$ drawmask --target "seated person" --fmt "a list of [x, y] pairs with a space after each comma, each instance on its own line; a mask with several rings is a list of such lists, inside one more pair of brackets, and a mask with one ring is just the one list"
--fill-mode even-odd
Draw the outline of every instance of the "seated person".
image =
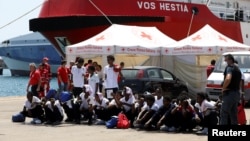
[[[156, 129], [161, 129], [163, 131], [169, 131], [169, 129], [171, 130], [175, 123], [173, 115], [171, 113], [172, 110], [175, 106], [176, 105], [172, 103], [172, 99], [169, 97], [164, 95], [163, 104], [159, 109], [152, 117], [150, 120], [149, 119], [145, 125], [147, 127], [152, 127], [152, 125], [156, 127]], [[162, 126], [163, 125], [165, 126]]]
[[94, 111], [97, 117], [97, 119], [100, 119], [102, 121], [107, 121], [111, 118], [110, 117], [107, 113], [107, 109], [109, 105], [109, 100], [103, 96], [103, 94], [99, 92], [98, 91], [95, 95], [95, 98]]
[[135, 106], [135, 117], [137, 118], [140, 112], [144, 110], [145, 110], [145, 109], [147, 106], [147, 104], [145, 100], [145, 95], [141, 95], [141, 97], [140, 95], [137, 101], [136, 99]]
[[87, 87], [84, 86], [83, 89], [83, 91], [79, 96], [77, 100], [74, 105], [75, 113], [75, 119], [77, 124], [80, 124], [81, 116], [82, 114], [84, 117], [84, 119], [88, 119], [88, 125], [91, 125], [92, 123], [93, 110], [94, 102], [94, 98], [95, 97], [91, 96], [91, 90]]
[[44, 110], [43, 110], [41, 101], [38, 97], [34, 96], [33, 96], [32, 92], [29, 91], [26, 96], [27, 98], [27, 99], [24, 105], [23, 110], [21, 113], [26, 117], [30, 117], [34, 119], [30, 122], [33, 124], [42, 124], [40, 123], [44, 122]]
[[162, 88], [161, 87], [157, 87], [155, 91], [152, 95], [154, 95], [155, 99], [155, 101], [160, 108], [163, 104], [163, 99]]
[[149, 127], [149, 123], [148, 124], [146, 123], [151, 121], [148, 121], [151, 119], [154, 114], [158, 111], [159, 107], [155, 102], [155, 99], [153, 95], [148, 95], [144, 98], [146, 99], [147, 107], [146, 106], [145, 110], [141, 111], [138, 116], [136, 120], [136, 122], [135, 122], [137, 127], [142, 127], [146, 129], [151, 129], [151, 127]]
[[65, 113], [67, 117], [65, 120], [65, 122], [73, 122], [75, 120], [74, 113], [74, 102], [73, 95], [68, 92], [69, 91], [65, 91], [61, 93], [60, 96], [60, 101]]
[[63, 108], [60, 103], [59, 100], [55, 100], [54, 98], [51, 98], [47, 100], [45, 106], [44, 105], [46, 121], [45, 124], [52, 124], [57, 125], [55, 124], [60, 124], [64, 117], [64, 113]]
[[215, 109], [215, 102], [211, 101], [210, 100], [205, 93], [201, 92], [199, 93], [197, 93], [197, 102], [199, 105], [199, 109], [201, 113], [203, 118], [201, 118], [201, 125], [203, 126], [203, 130], [196, 132], [198, 134], [202, 134], [207, 135], [208, 133], [208, 127], [209, 125], [214, 126], [212, 125], [217, 125], [218, 123], [217, 113]]
[[[135, 118], [135, 105], [134, 107], [135, 102], [135, 98], [132, 92], [132, 89], [126, 86], [125, 86], [123, 90], [123, 95], [124, 95], [117, 104], [118, 104], [118, 107], [122, 109], [122, 111], [126, 116], [130, 122], [131, 123], [133, 123]], [[133, 127], [133, 124], [131, 124], [131, 127]]]
[[[196, 125], [197, 124], [193, 121], [195, 114], [193, 107], [189, 101], [189, 99], [185, 96], [180, 96], [179, 99], [178, 105], [173, 109], [171, 113], [174, 114], [175, 119], [177, 120], [176, 123], [177, 124], [176, 127], [178, 130], [176, 130], [181, 132], [184, 131], [184, 132], [188, 131], [192, 131], [192, 130]], [[172, 131], [176, 131], [174, 128]]]
[[113, 98], [109, 104], [108, 108], [108, 112], [110, 116], [110, 117], [115, 116], [116, 116], [123, 110], [118, 106], [117, 102], [118, 104], [120, 100], [123, 96], [122, 93], [122, 91], [117, 91], [116, 94], [113, 94]]

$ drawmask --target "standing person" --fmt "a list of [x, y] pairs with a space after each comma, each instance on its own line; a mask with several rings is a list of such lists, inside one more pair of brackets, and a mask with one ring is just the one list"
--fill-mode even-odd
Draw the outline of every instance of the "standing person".
[[222, 88], [222, 102], [220, 114], [220, 125], [238, 125], [238, 120], [237, 116], [238, 112], [237, 109], [238, 103], [240, 99], [240, 94], [239, 90], [240, 90], [241, 77], [241, 72], [238, 67], [234, 64], [235, 61], [233, 56], [230, 54], [224, 56], [224, 61], [227, 62], [227, 66], [225, 69], [224, 76], [224, 80]]
[[97, 73], [95, 73], [95, 67], [93, 66], [89, 66], [88, 69], [87, 68], [89, 74], [88, 79], [88, 83], [92, 89], [95, 95], [98, 91], [99, 87], [99, 78]]
[[72, 59], [70, 62], [70, 66], [68, 68], [68, 75], [70, 83], [69, 84], [68, 89], [71, 93], [73, 88], [72, 82], [73, 84], [72, 77], [72, 72], [71, 74], [72, 66], [76, 65], [75, 64], [75, 63]]
[[41, 78], [39, 70], [36, 68], [36, 64], [34, 63], [30, 63], [29, 65], [30, 69], [30, 73], [29, 78], [30, 76], [26, 91], [27, 91], [28, 93], [31, 86], [31, 91], [33, 95], [34, 96], [39, 97], [40, 88], [41, 84]]
[[98, 74], [99, 80], [99, 92], [101, 92], [102, 94], [103, 90], [103, 75], [102, 66], [98, 64], [96, 67], [96, 73]]
[[213, 72], [215, 66], [216, 60], [212, 59], [214, 60], [211, 60], [210, 65], [208, 65], [206, 70], [207, 72], [207, 79], [212, 72]]
[[57, 76], [59, 89], [59, 93], [61, 93], [63, 91], [68, 91], [69, 81], [69, 75], [68, 77], [69, 71], [68, 73], [69, 69], [67, 69], [66, 64], [67, 63], [66, 60], [62, 60], [61, 62], [61, 66], [59, 68], [58, 66], [57, 72]]
[[[122, 72], [120, 70], [118, 77], [118, 83], [122, 80], [123, 76]], [[125, 64], [124, 62], [120, 62], [120, 69], [122, 70], [124, 68]]]
[[104, 68], [104, 76], [105, 82], [104, 80], [105, 86], [105, 95], [110, 101], [112, 98], [111, 93], [116, 93], [118, 90], [118, 76], [121, 70], [119, 66], [114, 64], [115, 58], [113, 55], [108, 55], [107, 58], [108, 66], [107, 64]]
[[39, 64], [39, 68], [41, 79], [41, 90], [39, 94], [39, 98], [43, 98], [47, 92], [48, 92], [50, 88], [49, 87], [49, 83], [48, 85], [49, 81], [49, 78], [47, 69], [45, 69], [45, 65], [46, 64], [43, 63]]
[[[45, 65], [45, 70], [46, 68], [48, 72], [49, 82], [51, 82], [50, 81], [52, 77], [52, 73], [50, 64], [48, 63], [49, 59], [50, 58], [44, 57], [43, 60], [42, 64], [43, 62]], [[50, 84], [50, 83], [49, 83], [49, 84]]]
[[86, 71], [86, 69], [84, 66], [83, 68], [84, 60], [83, 58], [78, 58], [77, 60], [77, 64], [73, 66], [72, 67], [71, 71], [72, 75], [73, 87], [73, 94], [75, 98], [79, 96], [82, 92], [82, 89], [84, 85], [84, 79]]

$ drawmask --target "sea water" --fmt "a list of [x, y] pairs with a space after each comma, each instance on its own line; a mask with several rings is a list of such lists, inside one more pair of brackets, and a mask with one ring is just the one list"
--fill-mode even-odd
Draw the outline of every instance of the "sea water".
[[[29, 79], [29, 77], [13, 76], [11, 76], [10, 70], [6, 69], [3, 70], [3, 75], [0, 75], [0, 97], [13, 96], [25, 96], [26, 94], [26, 90]], [[57, 79], [53, 77], [50, 83], [51, 88], [56, 89], [58, 88], [57, 81]]]

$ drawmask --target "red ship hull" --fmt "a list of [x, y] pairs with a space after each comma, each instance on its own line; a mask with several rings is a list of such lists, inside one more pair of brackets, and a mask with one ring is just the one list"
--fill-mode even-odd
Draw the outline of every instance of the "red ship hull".
[[[131, 0], [93, 0], [94, 6], [90, 1], [84, 0], [47, 0], [44, 4], [38, 18], [30, 20], [30, 30], [40, 32], [54, 44], [62, 55], [65, 55], [64, 49], [60, 47], [58, 40], [54, 39], [57, 37], [64, 37], [71, 45], [87, 39], [99, 33], [111, 25], [111, 23], [119, 24], [143, 26], [156, 26], [161, 31], [175, 40], [180, 40], [195, 32], [207, 24], [210, 25], [218, 31], [231, 38], [242, 43], [243, 41], [240, 24], [240, 21], [228, 21], [220, 19], [211, 12], [206, 5], [187, 3], [180, 3], [168, 1], [143, 0], [139, 1]], [[65, 40], [60, 40], [61, 44], [67, 45]]]

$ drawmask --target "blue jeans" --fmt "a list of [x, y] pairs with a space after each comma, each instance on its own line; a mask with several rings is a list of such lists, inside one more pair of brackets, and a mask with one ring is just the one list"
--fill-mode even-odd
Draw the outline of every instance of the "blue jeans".
[[238, 125], [238, 120], [237, 115], [238, 117], [238, 111], [237, 109], [238, 103], [240, 99], [240, 94], [239, 90], [228, 90], [224, 92], [223, 91], [222, 99], [222, 103], [220, 113], [220, 125]]
[[67, 82], [65, 83], [66, 82], [62, 82], [58, 84], [59, 86], [59, 92], [61, 93], [63, 91], [68, 91], [68, 83]]

